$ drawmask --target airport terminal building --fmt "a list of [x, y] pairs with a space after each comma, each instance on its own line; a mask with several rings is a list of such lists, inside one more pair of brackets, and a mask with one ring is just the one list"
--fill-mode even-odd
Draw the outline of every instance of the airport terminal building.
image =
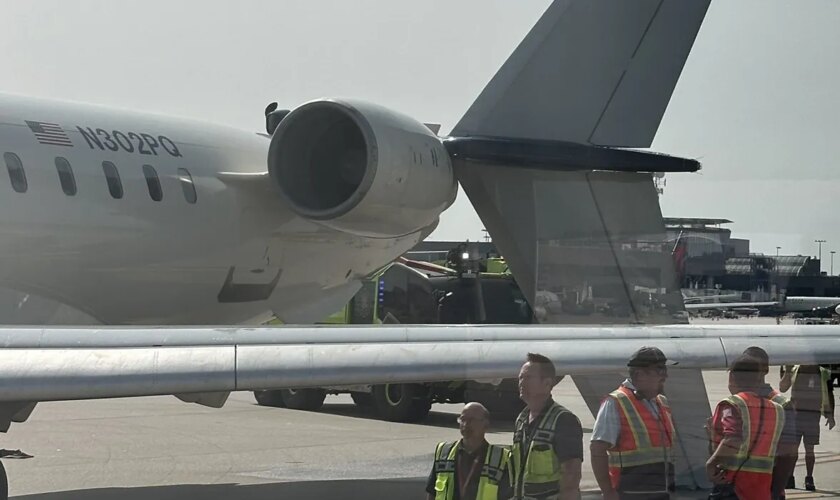
[[840, 278], [820, 272], [820, 260], [810, 256], [794, 255], [773, 256], [750, 252], [750, 241], [732, 237], [731, 230], [723, 226], [733, 222], [727, 219], [695, 218], [664, 218], [668, 240], [676, 242], [681, 236], [685, 241], [686, 247], [685, 267], [682, 288], [699, 294], [732, 291], [743, 292], [741, 300], [752, 301], [774, 299], [781, 295], [806, 296], [840, 296]]
[[[731, 230], [726, 227], [732, 220], [709, 218], [681, 218], [665, 217], [664, 221], [668, 245], [673, 248], [680, 240], [684, 246], [683, 272], [681, 278], [681, 286], [687, 295], [738, 294], [737, 300], [750, 301], [775, 300], [781, 295], [802, 296], [840, 296], [840, 278], [820, 271], [820, 260], [811, 256], [793, 255], [782, 255], [778, 256], [750, 253], [750, 240], [732, 237]], [[416, 260], [433, 261], [445, 258], [447, 251], [462, 243], [453, 241], [424, 241], [417, 245], [407, 256]], [[498, 256], [498, 251], [491, 241], [467, 243], [471, 252], [480, 256]]]

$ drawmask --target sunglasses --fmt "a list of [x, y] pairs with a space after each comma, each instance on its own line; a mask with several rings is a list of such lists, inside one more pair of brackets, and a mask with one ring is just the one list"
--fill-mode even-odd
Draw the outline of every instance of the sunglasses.
[[668, 368], [665, 366], [656, 366], [652, 367], [644, 368], [643, 370], [648, 373], [652, 373], [658, 375], [667, 375], [668, 373]]

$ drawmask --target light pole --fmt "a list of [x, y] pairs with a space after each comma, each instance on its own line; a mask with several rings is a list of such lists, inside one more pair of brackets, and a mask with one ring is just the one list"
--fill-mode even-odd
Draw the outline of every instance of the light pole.
[[820, 273], [821, 271], [821, 249], [822, 243], [826, 243], [826, 240], [821, 239], [817, 239], [813, 241], [818, 244], [818, 259], [820, 262]]
[[833, 251], [830, 251], [830, 275], [833, 276], [833, 262], [834, 254], [837, 252]]

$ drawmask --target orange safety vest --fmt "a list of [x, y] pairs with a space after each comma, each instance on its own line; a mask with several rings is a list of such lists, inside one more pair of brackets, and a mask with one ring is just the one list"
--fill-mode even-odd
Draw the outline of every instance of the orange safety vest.
[[672, 462], [671, 449], [675, 431], [670, 409], [664, 396], [658, 395], [655, 401], [659, 411], [658, 418], [632, 390], [622, 385], [608, 396], [616, 400], [619, 410], [620, 428], [618, 442], [614, 447], [608, 450], [610, 479], [614, 488], [618, 488], [622, 468], [652, 464]]
[[[727, 480], [734, 481], [737, 470], [765, 474], [772, 474], [777, 445], [783, 429], [785, 417], [782, 406], [770, 400], [764, 399], [751, 392], [742, 392], [722, 400], [719, 405], [725, 402], [733, 406], [740, 415], [742, 424], [741, 445], [736, 455], [729, 457], [722, 465], [727, 471]], [[723, 438], [714, 427], [712, 440], [716, 450]], [[762, 414], [764, 419], [759, 436], [759, 423]]]

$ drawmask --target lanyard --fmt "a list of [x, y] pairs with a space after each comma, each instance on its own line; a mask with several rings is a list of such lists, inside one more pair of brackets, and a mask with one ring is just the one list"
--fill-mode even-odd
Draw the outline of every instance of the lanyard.
[[[479, 457], [477, 456], [473, 461], [472, 465], [468, 474], [463, 478], [462, 470], [459, 470], [457, 476], [458, 476], [459, 496], [460, 499], [466, 499], [466, 494], [467, 488], [473, 476], [479, 465]], [[460, 464], [461, 460], [457, 463], [459, 464], [458, 468], [461, 469]]]

